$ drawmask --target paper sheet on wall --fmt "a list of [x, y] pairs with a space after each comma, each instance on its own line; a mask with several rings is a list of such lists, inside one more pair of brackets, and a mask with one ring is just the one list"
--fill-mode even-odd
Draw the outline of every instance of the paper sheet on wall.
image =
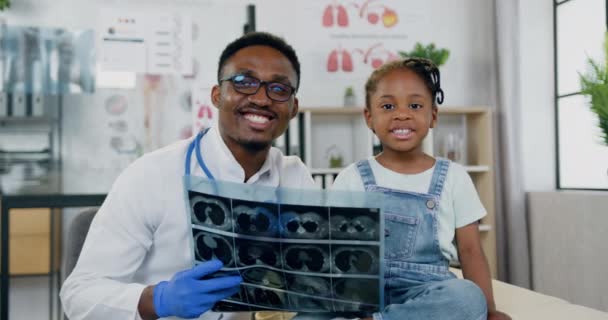
[[99, 61], [103, 71], [126, 71], [153, 74], [172, 74], [189, 75], [193, 73], [192, 54], [192, 20], [188, 15], [180, 13], [152, 12], [134, 12], [126, 10], [120, 10], [105, 9], [100, 12], [98, 23], [98, 28], [100, 48], [100, 56]]

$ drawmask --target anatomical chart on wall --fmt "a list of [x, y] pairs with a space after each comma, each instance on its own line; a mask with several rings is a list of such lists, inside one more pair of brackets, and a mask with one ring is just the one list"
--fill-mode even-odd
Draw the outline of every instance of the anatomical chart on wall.
[[213, 275], [240, 274], [243, 279], [240, 292], [214, 305], [214, 311], [239, 311], [284, 310], [302, 312], [341, 312], [359, 315], [368, 315], [383, 308], [383, 271], [381, 262], [383, 250], [384, 229], [377, 196], [365, 193], [287, 189], [212, 181], [198, 177], [186, 177], [187, 188], [186, 195], [189, 206], [188, 218], [191, 223], [194, 264], [217, 259], [224, 263], [222, 271]]
[[[434, 11], [430, 1], [404, 0], [319, 0], [295, 1], [289, 7], [298, 14], [292, 15], [281, 14], [285, 1], [275, 0], [267, 0], [256, 3], [256, 28], [278, 34], [288, 40], [302, 58], [302, 69], [314, 75], [315, 81], [303, 81], [298, 91], [298, 96], [301, 101], [306, 101], [308, 106], [363, 106], [365, 99], [364, 85], [369, 75], [382, 64], [399, 58], [399, 51], [410, 51], [417, 42], [427, 43], [431, 39], [437, 38], [433, 33], [433, 22]], [[287, 25], [298, 25], [298, 28], [286, 28]]]

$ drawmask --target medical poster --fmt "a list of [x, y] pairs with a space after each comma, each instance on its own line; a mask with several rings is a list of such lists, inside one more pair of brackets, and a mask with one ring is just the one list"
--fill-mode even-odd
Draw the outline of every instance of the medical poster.
[[[294, 47], [299, 57], [305, 57], [300, 60], [303, 78], [298, 94], [301, 101], [306, 101], [308, 106], [341, 106], [352, 105], [362, 107], [365, 102], [364, 84], [368, 76], [382, 64], [399, 58], [399, 51], [410, 51], [417, 42], [427, 43], [436, 37], [431, 33], [433, 10], [429, 1], [406, 0], [320, 0], [298, 1], [290, 5], [290, 9], [299, 14], [289, 15], [281, 13], [285, 6], [283, 1], [275, 0], [260, 1], [256, 8], [258, 30], [268, 31], [283, 37]], [[354, 93], [349, 99], [344, 99], [347, 91]], [[291, 25], [297, 25], [299, 28], [287, 28]]]
[[215, 305], [214, 311], [243, 311], [280, 310], [302, 312], [343, 312], [351, 314], [368, 315], [383, 308], [383, 276], [382, 263], [384, 230], [376, 195], [333, 191], [308, 191], [211, 181], [198, 177], [187, 177], [187, 200], [189, 204], [189, 217], [192, 227], [192, 245], [195, 264], [219, 258], [224, 264], [222, 271], [214, 276], [222, 276], [228, 274], [240, 274], [244, 280], [239, 293]]

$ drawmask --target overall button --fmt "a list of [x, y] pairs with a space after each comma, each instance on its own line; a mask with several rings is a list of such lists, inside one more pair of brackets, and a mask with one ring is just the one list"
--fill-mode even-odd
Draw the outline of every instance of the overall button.
[[428, 200], [426, 203], [427, 208], [431, 209], [435, 208], [435, 201], [431, 200]]

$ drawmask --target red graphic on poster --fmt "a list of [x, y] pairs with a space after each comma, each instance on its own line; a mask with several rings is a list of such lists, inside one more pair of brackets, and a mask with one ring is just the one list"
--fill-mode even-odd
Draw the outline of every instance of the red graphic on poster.
[[337, 72], [341, 66], [341, 70], [345, 72], [353, 72], [353, 64], [352, 57], [349, 51], [342, 49], [335, 49], [330, 52], [328, 57], [327, 64], [327, 72]]
[[[396, 25], [399, 21], [398, 16], [396, 11], [378, 2], [380, 0], [366, 0], [361, 3], [351, 2], [347, 5], [357, 10], [357, 14], [361, 19], [366, 19], [370, 24], [375, 25], [382, 19], [383, 27], [390, 28]], [[349, 24], [349, 16], [345, 5], [335, 1], [334, 4], [327, 5], [323, 12], [322, 21], [322, 25], [327, 28], [332, 27], [336, 25], [340, 27], [347, 27]]]
[[362, 49], [355, 49], [354, 52], [361, 54], [363, 58], [363, 62], [366, 64], [370, 64], [374, 69], [376, 69], [385, 63], [399, 59], [398, 55], [384, 48], [381, 43], [377, 43], [364, 50]]
[[341, 70], [345, 72], [352, 72], [354, 68], [353, 61], [353, 55], [356, 54], [361, 55], [363, 63], [371, 65], [373, 69], [376, 69], [386, 62], [397, 60], [399, 58], [397, 54], [388, 50], [381, 43], [377, 43], [365, 49], [357, 48], [349, 51], [341, 48], [333, 49], [329, 54], [327, 60], [327, 71], [331, 73]]
[[381, 14], [383, 25], [388, 28], [395, 26], [398, 22], [398, 16], [395, 10], [385, 6], [378, 3], [371, 3], [376, 1], [374, 0], [365, 1], [361, 6], [354, 5], [359, 9], [359, 17], [367, 19], [369, 23], [373, 24], [377, 24]]
[[[210, 123], [213, 118], [213, 112], [210, 106], [197, 100], [195, 106], [199, 106], [196, 119], [195, 124], [197, 128], [203, 128], [207, 126], [203, 124], [205, 123]], [[206, 120], [203, 119], [208, 119]]]
[[348, 26], [348, 14], [345, 7], [342, 5], [328, 5], [325, 9], [323, 15], [323, 20], [322, 22], [324, 27], [330, 27], [334, 25], [334, 23], [340, 27], [344, 27]]
[[206, 104], [202, 104], [198, 101], [197, 100], [197, 105], [200, 105], [198, 112], [198, 119], [200, 119], [205, 118], [205, 112], [206, 114], [206, 118], [207, 118], [210, 120], [214, 119], [213, 118], [213, 114], [212, 110], [210, 106]]

